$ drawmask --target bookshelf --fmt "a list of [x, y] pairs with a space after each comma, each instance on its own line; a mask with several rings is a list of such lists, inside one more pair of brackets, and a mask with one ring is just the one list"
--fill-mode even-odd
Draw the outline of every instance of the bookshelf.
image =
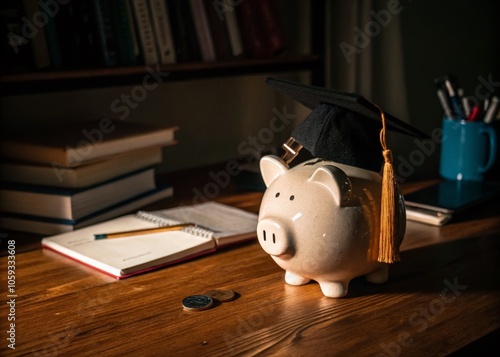
[[[20, 72], [3, 69], [0, 73], [0, 97], [74, 90], [93, 88], [132, 85], [140, 82], [148, 72], [146, 68], [150, 67], [155, 70], [169, 73], [169, 81], [212, 78], [247, 75], [252, 74], [275, 73], [307, 70], [311, 72], [311, 83], [318, 85], [324, 85], [324, 48], [325, 1], [310, 1], [310, 54], [298, 54], [289, 51], [274, 57], [262, 59], [250, 58], [238, 58], [208, 62], [186, 62], [167, 65], [159, 65], [147, 66], [143, 65], [91, 68], [82, 68], [59, 70], [48, 70]], [[283, 3], [277, 8], [281, 9], [289, 4]]]
[[[117, 67], [67, 70], [48, 72], [37, 72], [5, 74], [0, 76], [0, 87], [3, 95], [10, 95], [33, 94], [54, 91], [63, 91], [89, 88], [128, 85], [140, 82], [147, 73], [147, 66], [134, 66], [130, 67]], [[274, 73], [281, 72], [305, 70], [312, 70], [320, 78], [320, 55], [296, 55], [294, 56], [285, 56], [269, 59], [244, 59], [210, 62], [194, 62], [157, 66], [150, 66], [152, 69], [167, 73], [169, 81], [176, 80], [184, 80], [233, 76], [270, 72]]]

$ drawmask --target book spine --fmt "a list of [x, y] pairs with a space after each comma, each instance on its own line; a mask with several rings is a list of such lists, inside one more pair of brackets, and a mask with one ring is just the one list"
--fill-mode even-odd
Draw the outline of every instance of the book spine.
[[173, 32], [174, 36], [174, 40], [176, 48], [177, 58], [179, 62], [199, 61], [201, 57], [198, 41], [194, 29], [194, 24], [189, 2], [185, 0], [168, 0], [167, 5], [169, 9]]
[[134, 16], [136, 23], [143, 61], [145, 65], [154, 65], [159, 63], [154, 36], [153, 29], [151, 25], [152, 23], [148, 7], [147, 0], [130, 0], [132, 1]]
[[131, 28], [131, 32], [134, 52], [134, 54], [136, 61], [140, 57], [141, 53], [138, 36], [138, 33], [136, 21], [134, 17], [134, 12], [133, 7], [130, 1], [128, 0], [125, 1], [127, 14]]
[[55, 16], [54, 14], [56, 35], [58, 38], [62, 60], [62, 68], [77, 68], [87, 64], [85, 64], [82, 59], [82, 54], [80, 50], [80, 39], [78, 35], [78, 18], [75, 4], [68, 2], [67, 4], [59, 6], [59, 10]]
[[50, 67], [50, 58], [45, 30], [45, 26], [38, 26], [32, 23], [40, 13], [40, 9], [37, 0], [23, 0], [24, 7], [26, 16], [26, 26], [30, 27], [32, 35], [31, 41], [34, 64], [36, 68], [41, 69]]
[[98, 32], [99, 32], [99, 41], [103, 65], [108, 66], [113, 66], [117, 64], [118, 54], [117, 54], [115, 34], [112, 23], [112, 15], [110, 3], [106, 0], [94, 0]]
[[263, 30], [265, 28], [265, 24], [261, 22], [260, 16], [256, 7], [257, 3], [248, 1], [242, 1], [236, 9], [241, 30], [241, 34], [244, 46], [248, 51], [248, 53], [251, 57], [258, 58], [266, 57], [270, 51], [264, 47], [266, 46]]
[[189, 57], [188, 53], [189, 53], [187, 41], [186, 28], [183, 22], [181, 9], [179, 3], [175, 0], [167, 0], [167, 6], [169, 10], [169, 16], [171, 21], [174, 41], [176, 56], [178, 62], [184, 62], [188, 61]]
[[149, 1], [151, 16], [153, 21], [155, 40], [160, 59], [160, 64], [171, 64], [176, 62], [176, 57], [170, 21], [169, 13], [166, 1], [162, 0], [151, 0]]
[[214, 44], [210, 27], [206, 10], [203, 0], [190, 0], [192, 14], [202, 57], [203, 62], [210, 62], [216, 60], [216, 56]]
[[81, 63], [87, 67], [96, 67], [102, 65], [102, 59], [100, 47], [100, 42], [99, 38], [100, 36], [97, 24], [96, 14], [93, 2], [83, 1], [75, 1], [71, 3], [75, 11], [74, 26], [77, 27], [78, 51]]
[[119, 64], [127, 66], [137, 64], [137, 58], [135, 53], [133, 33], [134, 29], [133, 23], [131, 22], [132, 18], [129, 13], [128, 0], [113, 0], [111, 3], [111, 7], [113, 28], [116, 38], [116, 44], [118, 55], [118, 60]]
[[226, 25], [230, 43], [232, 54], [235, 58], [244, 55], [244, 48], [238, 21], [235, 11], [228, 11], [224, 14], [225, 18], [224, 22]]
[[284, 51], [287, 47], [283, 29], [282, 29], [274, 2], [269, 0], [255, 0], [256, 9], [261, 12], [258, 13], [262, 19], [262, 21], [264, 32], [264, 38], [267, 39], [267, 44], [266, 48], [269, 56], [275, 56]]
[[62, 60], [61, 47], [57, 33], [56, 25], [54, 17], [46, 14], [47, 18], [48, 18], [46, 27], [46, 31], [50, 60], [51, 64], [51, 68], [56, 70], [61, 69], [63, 65]]
[[1, 39], [0, 48], [0, 61], [9, 68], [17, 70], [30, 70], [33, 66], [33, 56], [29, 37], [24, 35], [24, 31], [26, 24], [22, 22], [25, 17], [25, 12], [21, 2], [16, 0], [4, 0], [0, 2], [0, 35]]
[[210, 25], [210, 29], [212, 33], [213, 40], [217, 59], [220, 60], [225, 60], [230, 59], [233, 57], [226, 26], [224, 22], [224, 19], [220, 16], [217, 5], [213, 0], [204, 0], [208, 19]]

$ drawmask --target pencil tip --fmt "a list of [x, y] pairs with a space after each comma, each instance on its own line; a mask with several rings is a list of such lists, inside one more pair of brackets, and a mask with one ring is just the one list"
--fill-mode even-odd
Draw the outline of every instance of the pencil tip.
[[105, 239], [107, 238], [107, 234], [95, 234], [94, 237], [94, 239], [98, 240], [99, 239]]

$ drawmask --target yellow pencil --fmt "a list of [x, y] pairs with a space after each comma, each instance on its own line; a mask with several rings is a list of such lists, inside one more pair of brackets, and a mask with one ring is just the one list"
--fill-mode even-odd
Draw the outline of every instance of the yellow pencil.
[[98, 234], [94, 234], [94, 240], [103, 239], [112, 239], [116, 238], [129, 237], [131, 236], [147, 234], [164, 232], [176, 230], [179, 230], [185, 227], [192, 226], [196, 225], [192, 223], [184, 223], [175, 225], [159, 227], [147, 229], [144, 229], [128, 231], [109, 233]]

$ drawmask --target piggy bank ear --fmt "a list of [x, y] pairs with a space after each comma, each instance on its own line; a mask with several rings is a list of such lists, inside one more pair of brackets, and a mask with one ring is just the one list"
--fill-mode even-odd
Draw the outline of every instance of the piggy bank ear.
[[264, 182], [267, 188], [278, 176], [283, 174], [289, 170], [281, 161], [278, 157], [271, 155], [262, 157], [260, 161], [260, 169]]
[[316, 170], [309, 179], [309, 181], [320, 184], [324, 186], [332, 193], [335, 202], [338, 206], [342, 206], [344, 202], [348, 200], [350, 196], [351, 192], [351, 184], [349, 179], [343, 170], [335, 166], [326, 165], [316, 169]]

